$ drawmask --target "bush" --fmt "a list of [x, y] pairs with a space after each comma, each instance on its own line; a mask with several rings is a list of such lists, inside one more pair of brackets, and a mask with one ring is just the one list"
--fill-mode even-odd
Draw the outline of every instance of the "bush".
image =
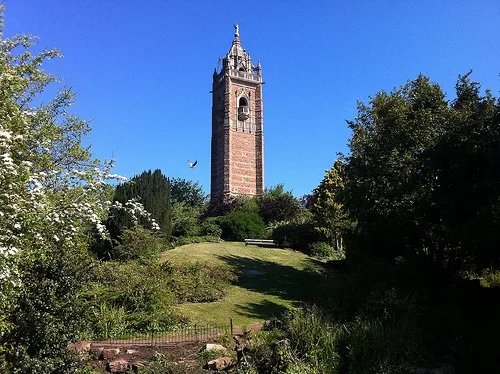
[[158, 258], [160, 254], [166, 247], [164, 239], [157, 233], [151, 231], [140, 226], [136, 226], [132, 228], [124, 230], [116, 243], [112, 248], [110, 254], [113, 259], [124, 260], [143, 259], [150, 260]]
[[314, 257], [323, 259], [330, 258], [333, 256], [333, 247], [327, 243], [325, 242], [313, 242], [315, 243], [310, 243], [309, 246], [310, 255]]
[[215, 243], [219, 242], [222, 240], [217, 236], [189, 236], [187, 237], [182, 237], [178, 238], [175, 242], [176, 247], [189, 244], [206, 242]]
[[196, 263], [190, 265], [174, 268], [174, 272], [169, 282], [169, 286], [176, 298], [176, 302], [180, 303], [187, 302], [210, 302], [219, 300], [225, 295], [228, 283], [236, 278], [229, 268], [220, 266], [219, 267], [211, 266], [204, 264]]
[[485, 273], [482, 278], [481, 277], [480, 283], [482, 287], [493, 288], [499, 288], [500, 286], [500, 271], [495, 271], [491, 270], [486, 272]]
[[212, 220], [206, 220], [201, 224], [200, 231], [200, 235], [203, 236], [211, 236], [220, 238], [222, 234], [222, 230], [219, 225]]
[[323, 235], [315, 229], [314, 225], [308, 221], [304, 223], [286, 223], [275, 228], [272, 233], [272, 238], [281, 248], [291, 248], [301, 250], [307, 250], [309, 243], [315, 242], [324, 241]]
[[265, 233], [265, 223], [259, 215], [253, 212], [245, 212], [235, 211], [224, 217], [219, 217], [218, 222], [222, 230], [222, 239], [230, 241], [242, 241], [247, 238], [262, 238]]

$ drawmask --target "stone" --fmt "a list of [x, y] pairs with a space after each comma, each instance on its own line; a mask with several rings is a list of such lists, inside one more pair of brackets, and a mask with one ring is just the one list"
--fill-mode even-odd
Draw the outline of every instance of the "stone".
[[120, 353], [120, 349], [118, 348], [107, 348], [102, 350], [102, 358], [108, 360], [113, 358], [119, 354]]
[[114, 360], [109, 362], [108, 364], [108, 368], [109, 372], [114, 373], [124, 373], [128, 370], [129, 366], [129, 362], [123, 359], [117, 359], [119, 360]]
[[103, 354], [104, 348], [102, 347], [94, 348], [96, 347], [91, 347], [91, 350], [89, 351], [89, 355], [94, 358], [100, 360], [104, 359], [103, 358]]
[[138, 353], [138, 351], [136, 350], [131, 349], [127, 349], [125, 353], [128, 355], [132, 355]]
[[219, 344], [215, 344], [209, 343], [205, 345], [204, 351], [227, 351], [227, 348]]
[[76, 351], [79, 354], [85, 354], [89, 352], [91, 348], [91, 344], [90, 342], [82, 341], [83, 342], [72, 343], [68, 344], [67, 349]]
[[214, 371], [223, 371], [234, 364], [235, 362], [233, 358], [229, 357], [221, 357], [216, 359], [215, 359], [208, 362], [205, 366], [206, 369]]

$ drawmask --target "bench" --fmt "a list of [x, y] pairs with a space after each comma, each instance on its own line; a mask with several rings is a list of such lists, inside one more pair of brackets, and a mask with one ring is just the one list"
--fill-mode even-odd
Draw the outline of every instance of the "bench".
[[245, 245], [250, 245], [269, 246], [277, 246], [277, 244], [274, 240], [258, 239], [245, 239]]

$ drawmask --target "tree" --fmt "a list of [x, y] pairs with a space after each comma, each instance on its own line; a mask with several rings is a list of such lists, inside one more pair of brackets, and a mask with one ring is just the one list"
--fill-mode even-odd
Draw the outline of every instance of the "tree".
[[328, 238], [332, 241], [336, 250], [343, 251], [343, 237], [346, 230], [351, 229], [353, 225], [348, 216], [342, 202], [342, 196], [344, 185], [344, 177], [343, 179], [344, 166], [341, 160], [336, 160], [331, 169], [327, 170], [325, 176], [318, 187], [314, 191], [312, 200], [311, 209], [316, 227]]
[[171, 201], [173, 206], [178, 203], [182, 203], [186, 206], [193, 208], [201, 208], [207, 201], [207, 196], [198, 182], [194, 182], [180, 178], [170, 178], [171, 197]]
[[451, 103], [447, 102], [441, 88], [422, 75], [391, 93], [379, 92], [367, 105], [358, 103], [358, 116], [348, 123], [353, 132], [350, 142], [350, 153], [345, 159], [345, 206], [356, 220], [359, 237], [370, 254], [385, 258], [415, 258], [437, 269], [455, 270], [462, 266], [484, 266], [499, 260], [493, 243], [498, 241], [498, 224], [499, 178], [497, 172], [500, 162], [499, 102], [488, 92], [481, 98], [479, 84], [469, 81], [469, 74], [459, 78], [457, 85], [457, 98]]
[[[114, 200], [122, 204], [135, 199], [140, 202], [159, 226], [161, 232], [167, 241], [171, 235], [171, 211], [170, 186], [168, 178], [162, 174], [161, 170], [158, 169], [153, 172], [151, 170], [142, 172], [140, 175], [134, 176], [131, 180], [117, 186], [115, 191]], [[133, 217], [121, 211], [117, 211], [108, 221], [108, 226], [114, 238], [119, 237], [124, 229], [128, 229], [134, 226]], [[144, 219], [140, 223], [147, 228], [150, 228], [148, 220]]]
[[104, 235], [104, 227], [99, 223], [104, 219], [111, 204], [105, 201], [107, 179], [114, 177], [110, 172], [110, 165], [93, 158], [88, 149], [81, 144], [90, 129], [88, 123], [69, 113], [67, 108], [73, 103], [74, 93], [69, 88], [62, 88], [56, 96], [46, 104], [40, 104], [39, 95], [52, 83], [57, 81], [56, 77], [43, 71], [41, 66], [44, 61], [61, 56], [57, 50], [46, 50], [34, 56], [29, 50], [36, 40], [29, 36], [16, 36], [7, 40], [0, 35], [0, 279], [0, 355], [5, 356], [11, 373], [66, 373], [71, 364], [66, 351], [67, 342], [77, 338], [84, 327], [81, 298], [77, 295], [85, 287], [92, 268], [87, 252], [90, 228], [95, 227]]
[[267, 224], [274, 221], [283, 221], [292, 219], [298, 214], [300, 209], [298, 200], [293, 196], [291, 191], [285, 191], [283, 183], [266, 189], [263, 196], [258, 199], [259, 214]]

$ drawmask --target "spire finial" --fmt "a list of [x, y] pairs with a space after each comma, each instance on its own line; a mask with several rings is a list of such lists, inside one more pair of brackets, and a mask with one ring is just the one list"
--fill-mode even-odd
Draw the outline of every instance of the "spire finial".
[[234, 26], [235, 31], [234, 35], [235, 37], [239, 37], [239, 26], [236, 22], [233, 26]]

